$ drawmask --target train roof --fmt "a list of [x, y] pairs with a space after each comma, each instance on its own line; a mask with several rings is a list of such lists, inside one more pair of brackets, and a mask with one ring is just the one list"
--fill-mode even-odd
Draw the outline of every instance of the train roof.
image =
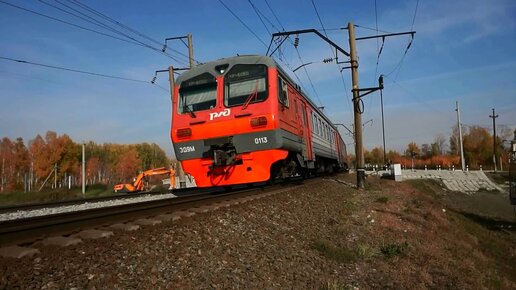
[[309, 97], [303, 92], [301, 88], [277, 62], [272, 58], [268, 56], [258, 55], [242, 55], [227, 58], [223, 58], [198, 65], [182, 74], [176, 78], [176, 84], [180, 84], [183, 81], [202, 74], [205, 73], [209, 73], [213, 75], [219, 75], [220, 73], [215, 70], [216, 67], [222, 65], [228, 65], [225, 71], [227, 71], [236, 64], [262, 64], [268, 67], [276, 67], [288, 81], [297, 88], [302, 95], [308, 100], [312, 106], [329, 124], [334, 129], [338, 132], [337, 128]]

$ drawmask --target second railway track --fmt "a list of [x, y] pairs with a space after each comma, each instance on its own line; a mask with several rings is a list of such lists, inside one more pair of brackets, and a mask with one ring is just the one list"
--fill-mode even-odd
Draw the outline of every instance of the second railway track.
[[60, 213], [12, 220], [0, 221], [0, 245], [21, 244], [29, 244], [47, 237], [59, 235], [69, 235], [80, 230], [88, 228], [101, 227], [105, 225], [129, 221], [144, 217], [153, 216], [187, 210], [256, 195], [270, 193], [284, 189], [283, 185], [276, 185], [267, 187], [248, 189], [229, 192], [206, 192], [193, 195], [168, 198], [135, 203], [96, 208], [84, 210]]

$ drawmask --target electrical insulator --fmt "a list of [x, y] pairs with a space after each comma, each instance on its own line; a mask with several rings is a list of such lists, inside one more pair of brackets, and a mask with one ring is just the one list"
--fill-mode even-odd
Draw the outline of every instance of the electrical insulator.
[[323, 60], [324, 63], [328, 63], [333, 62], [333, 58], [327, 58]]
[[155, 75], [151, 81], [152, 84], [154, 84], [156, 80], [157, 77]]
[[299, 44], [299, 37], [296, 36], [294, 40], [294, 47], [297, 48]]

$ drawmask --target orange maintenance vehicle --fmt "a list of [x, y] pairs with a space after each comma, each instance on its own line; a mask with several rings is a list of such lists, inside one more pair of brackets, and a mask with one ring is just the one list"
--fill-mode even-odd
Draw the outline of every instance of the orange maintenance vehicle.
[[133, 193], [145, 191], [149, 191], [150, 189], [147, 184], [149, 176], [164, 175], [169, 175], [170, 179], [170, 188], [175, 188], [175, 172], [173, 169], [169, 169], [165, 167], [150, 169], [143, 172], [138, 175], [134, 180], [133, 184], [118, 184], [114, 186], [114, 192], [127, 193]]

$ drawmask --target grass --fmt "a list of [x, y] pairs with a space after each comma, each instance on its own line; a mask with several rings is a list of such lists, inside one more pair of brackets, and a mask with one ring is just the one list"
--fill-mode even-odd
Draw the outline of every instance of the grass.
[[386, 196], [382, 196], [378, 198], [377, 197], [376, 202], [386, 204], [388, 202], [389, 198]]
[[51, 189], [45, 189], [40, 192], [18, 192], [4, 193], [0, 194], [0, 205], [28, 204], [29, 203], [40, 203], [60, 201], [88, 197], [95, 197], [109, 195], [113, 194], [112, 187], [105, 185], [98, 184], [96, 185], [91, 185], [86, 187], [86, 193], [84, 197], [82, 194], [82, 189], [79, 187], [74, 187], [71, 189], [63, 188], [55, 190]]
[[358, 258], [356, 254], [353, 250], [345, 248], [340, 247], [336, 247], [332, 245], [326, 241], [316, 241], [312, 247], [325, 257], [338, 262], [343, 263], [348, 263], [355, 262]]
[[397, 243], [392, 243], [384, 245], [380, 248], [380, 252], [387, 258], [392, 258], [396, 256], [404, 255], [406, 251], [408, 248], [408, 244], [405, 240], [405, 242], [399, 244]]
[[332, 281], [328, 281], [324, 286], [319, 289], [324, 290], [344, 290], [351, 289], [350, 287], [337, 283], [339, 282]]
[[[491, 220], [486, 218], [464, 213], [457, 213], [457, 217], [458, 223], [462, 226], [466, 233], [474, 237], [479, 243], [478, 247], [484, 255], [492, 258], [492, 260], [497, 262], [492, 264], [492, 268], [489, 272], [499, 273], [503, 273], [507, 275], [507, 277], [515, 277], [514, 265], [516, 265], [516, 256], [510, 253], [516, 242], [515, 234], [505, 230], [500, 230], [498, 226], [496, 225], [497, 221]], [[487, 280], [492, 288], [499, 288], [501, 281], [498, 274], [488, 275]]]
[[327, 241], [320, 240], [313, 243], [313, 248], [319, 252], [320, 254], [329, 259], [342, 263], [351, 263], [355, 262], [359, 260], [366, 260], [376, 255], [376, 251], [375, 248], [365, 243], [359, 243], [355, 246], [353, 248], [349, 248], [334, 246]]
[[357, 206], [355, 202], [351, 201], [346, 201], [343, 206], [345, 214], [351, 214], [357, 210]]
[[410, 184], [413, 188], [421, 192], [426, 193], [437, 199], [441, 197], [441, 194], [437, 191], [442, 188], [443, 188], [443, 185], [437, 180], [431, 179], [423, 180], [419, 180], [413, 179], [415, 180], [410, 180], [404, 181]]

